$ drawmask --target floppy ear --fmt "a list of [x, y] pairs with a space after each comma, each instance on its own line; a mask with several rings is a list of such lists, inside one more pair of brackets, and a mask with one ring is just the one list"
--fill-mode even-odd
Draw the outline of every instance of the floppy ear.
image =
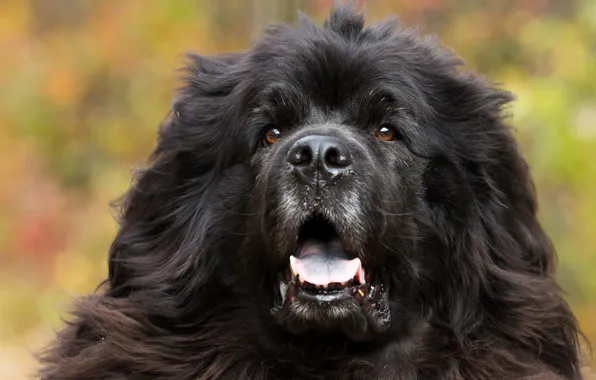
[[452, 68], [435, 74], [440, 76], [434, 98], [439, 99], [437, 109], [439, 116], [437, 120], [438, 128], [446, 153], [439, 161], [450, 167], [454, 181], [462, 182], [462, 188], [452, 190], [467, 199], [465, 203], [456, 204], [459, 216], [474, 219], [474, 226], [481, 229], [482, 239], [491, 243], [485, 249], [492, 252], [490, 257], [504, 265], [512, 265], [518, 270], [539, 275], [549, 275], [554, 268], [555, 252], [537, 218], [537, 206], [534, 188], [527, 163], [521, 154], [510, 127], [505, 121], [504, 108], [514, 99], [510, 93], [494, 87], [475, 74], [456, 70]]
[[[454, 70], [450, 70], [434, 75], [441, 75], [434, 99], [439, 99], [437, 123], [443, 123], [440, 127], [449, 150], [446, 155], [456, 168], [465, 187], [470, 188], [465, 227], [458, 231], [452, 231], [449, 240], [449, 258], [461, 269], [463, 264], [470, 269], [449, 273], [455, 279], [454, 286], [468, 290], [464, 293], [456, 290], [454, 294], [461, 294], [447, 312], [452, 326], [460, 334], [488, 335], [531, 352], [570, 378], [577, 377], [578, 330], [576, 322], [553, 277], [555, 251], [537, 218], [537, 207], [534, 188], [528, 167], [511, 132], [502, 115], [503, 108], [512, 98], [509, 94], [491, 86], [475, 75]], [[503, 361], [517, 361], [516, 357], [505, 357]]]
[[[219, 255], [209, 255], [205, 252], [218, 217], [212, 210], [217, 201], [212, 199], [218, 191], [218, 186], [231, 159], [230, 152], [235, 151], [231, 139], [224, 137], [238, 111], [235, 107], [238, 101], [231, 99], [233, 90], [238, 82], [231, 69], [241, 56], [236, 54], [213, 58], [190, 55], [184, 78], [185, 82], [170, 112], [160, 126], [157, 146], [151, 155], [148, 166], [137, 173], [130, 189], [120, 202], [120, 229], [110, 249], [109, 262], [109, 294], [117, 297], [124, 296], [134, 290], [146, 290], [157, 289], [168, 292], [171, 287], [200, 286], [220, 263]], [[181, 284], [184, 275], [192, 271], [197, 275], [185, 278], [197, 284]]]
[[[171, 378], [179, 378], [185, 367], [171, 366], [171, 357], [184, 357], [178, 350], [190, 350], [197, 355], [186, 357], [194, 370], [198, 363], [207, 363], [215, 368], [225, 368], [214, 363], [212, 350], [206, 349], [203, 340], [212, 339], [210, 335], [199, 335], [182, 343], [175, 337], [168, 342], [162, 331], [187, 328], [192, 324], [199, 325], [214, 314], [228, 316], [218, 301], [229, 291], [230, 277], [235, 275], [223, 266], [232, 261], [226, 254], [235, 254], [244, 224], [240, 212], [250, 181], [238, 177], [249, 175], [243, 166], [229, 164], [239, 154], [232, 139], [223, 137], [238, 120], [238, 99], [232, 99], [237, 83], [233, 68], [240, 56], [230, 55], [216, 58], [190, 57], [184, 85], [169, 114], [160, 126], [158, 142], [146, 168], [139, 171], [129, 191], [121, 200], [120, 229], [110, 249], [109, 260], [109, 277], [104, 292], [86, 297], [79, 301], [71, 319], [59, 334], [57, 340], [39, 356], [44, 365], [41, 375], [43, 379], [67, 379], [89, 378], [90, 374], [115, 374], [124, 370], [171, 373]], [[239, 232], [236, 237], [221, 225]], [[218, 355], [217, 360], [226, 361], [230, 356]], [[162, 339], [153, 339], [158, 334]]]

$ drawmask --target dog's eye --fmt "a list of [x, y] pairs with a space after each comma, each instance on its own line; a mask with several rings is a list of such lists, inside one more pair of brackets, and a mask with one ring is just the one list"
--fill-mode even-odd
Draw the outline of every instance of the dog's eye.
[[279, 129], [275, 128], [271, 128], [266, 131], [264, 136], [263, 143], [266, 145], [270, 145], [274, 144], [278, 141], [281, 136], [281, 132]]
[[392, 125], [388, 124], [384, 124], [377, 128], [375, 132], [375, 136], [380, 140], [387, 141], [391, 141], [395, 140], [399, 138], [399, 133]]

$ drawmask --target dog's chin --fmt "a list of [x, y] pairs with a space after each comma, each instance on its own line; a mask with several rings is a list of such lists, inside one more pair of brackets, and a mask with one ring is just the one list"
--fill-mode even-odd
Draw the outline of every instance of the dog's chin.
[[287, 265], [277, 276], [277, 282], [274, 287], [276, 295], [272, 312], [279, 324], [294, 334], [301, 334], [311, 330], [330, 335], [345, 334], [350, 340], [361, 341], [371, 340], [388, 329], [391, 322], [391, 316], [388, 299], [388, 285], [384, 278], [383, 269], [371, 266], [365, 267], [359, 257], [345, 249], [344, 239], [338, 235], [333, 225], [323, 218], [312, 217], [301, 226], [294, 254], [289, 257]]

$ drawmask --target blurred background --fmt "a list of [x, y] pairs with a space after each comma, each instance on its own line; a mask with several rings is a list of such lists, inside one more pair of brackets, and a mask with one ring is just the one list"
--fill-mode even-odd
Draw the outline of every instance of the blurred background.
[[[132, 168], [142, 164], [154, 145], [157, 125], [169, 108], [182, 53], [192, 50], [207, 54], [246, 48], [268, 22], [294, 20], [299, 9], [322, 21], [333, 0], [137, 0], [115, 1], [55, 0], [0, 0], [0, 379], [25, 380], [36, 366], [30, 354], [48, 341], [74, 297], [93, 290], [106, 274], [106, 252], [117, 227], [108, 204], [128, 189]], [[367, 5], [368, 21], [384, 19], [388, 14], [399, 13], [403, 23], [423, 25], [425, 31], [439, 34], [445, 44], [456, 50], [470, 66], [515, 92], [518, 98], [513, 108], [517, 133], [533, 169], [541, 205], [540, 218], [559, 251], [559, 279], [587, 337], [596, 343], [596, 0], [370, 0]]]

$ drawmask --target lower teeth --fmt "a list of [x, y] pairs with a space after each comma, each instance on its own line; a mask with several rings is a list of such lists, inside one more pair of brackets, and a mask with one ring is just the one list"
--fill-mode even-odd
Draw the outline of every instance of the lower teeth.
[[282, 300], [282, 304], [285, 303], [287, 291], [288, 291], [288, 284], [284, 283], [285, 282], [280, 282], [279, 288]]

